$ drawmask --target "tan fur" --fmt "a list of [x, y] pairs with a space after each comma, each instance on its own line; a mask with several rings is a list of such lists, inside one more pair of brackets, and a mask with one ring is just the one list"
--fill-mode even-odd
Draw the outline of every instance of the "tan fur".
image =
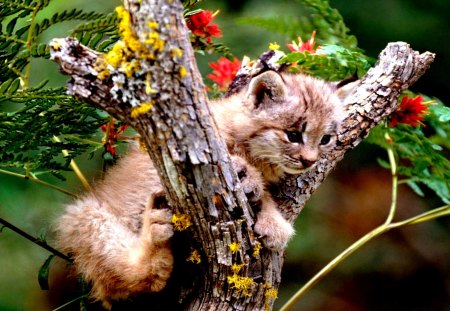
[[[272, 72], [266, 72], [252, 80], [248, 89], [228, 98], [211, 102], [210, 107], [220, 132], [226, 142], [232, 157], [234, 167], [240, 175], [244, 192], [253, 196], [249, 201], [261, 202], [254, 230], [262, 239], [264, 246], [274, 249], [283, 248], [294, 233], [292, 226], [283, 218], [270, 194], [265, 189], [265, 184], [277, 182], [285, 173], [297, 174], [306, 170], [325, 152], [333, 146], [337, 130], [342, 119], [342, 105], [331, 84], [301, 75], [282, 75]], [[123, 159], [107, 173], [103, 181], [97, 183], [93, 191], [66, 207], [66, 212], [56, 221], [60, 247], [73, 256], [77, 270], [92, 284], [92, 296], [102, 301], [106, 307], [110, 307], [113, 300], [126, 298], [136, 293], [161, 291], [172, 271], [173, 259], [170, 247], [170, 238], [173, 233], [170, 221], [171, 213], [166, 209], [153, 209], [153, 198], [162, 188], [155, 169], [147, 154], [133, 147]], [[302, 142], [290, 142], [286, 131], [302, 131]], [[324, 135], [331, 135], [330, 143], [320, 145]]]

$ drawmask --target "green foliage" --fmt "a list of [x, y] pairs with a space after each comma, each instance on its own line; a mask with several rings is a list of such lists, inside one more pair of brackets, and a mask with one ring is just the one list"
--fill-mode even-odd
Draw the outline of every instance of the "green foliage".
[[111, 13], [104, 16], [100, 16], [94, 20], [90, 20], [76, 27], [70, 34], [70, 36], [77, 38], [81, 43], [87, 46], [100, 52], [106, 52], [120, 37], [118, 33], [118, 18], [116, 13]]
[[[54, 137], [73, 137], [87, 138], [97, 131], [100, 125], [107, 121], [106, 117], [99, 114], [97, 110], [88, 105], [75, 100], [72, 96], [66, 95], [64, 88], [54, 89], [37, 89], [15, 92], [11, 94], [0, 94], [0, 105], [8, 102], [15, 110], [11, 112], [0, 112], [0, 167], [9, 169], [13, 168], [25, 174], [34, 174], [51, 173], [56, 176], [61, 177], [59, 170], [67, 170], [71, 159], [87, 149], [89, 145], [70, 138], [66, 138], [59, 142], [54, 141]], [[69, 157], [61, 158], [62, 150], [71, 150]]]
[[311, 13], [293, 17], [291, 16], [261, 18], [259, 17], [248, 17], [239, 19], [238, 22], [242, 24], [249, 24], [261, 27], [268, 30], [285, 35], [294, 40], [299, 34], [304, 39], [310, 35], [315, 29], [317, 32], [317, 41], [321, 44], [339, 45], [349, 50], [362, 52], [357, 46], [357, 41], [355, 36], [349, 34], [349, 30], [346, 26], [342, 17], [337, 10], [332, 8], [327, 0], [296, 0], [304, 5]]
[[288, 54], [279, 61], [283, 63], [295, 63], [295, 65], [291, 66], [290, 70], [294, 72], [300, 72], [323, 78], [324, 79], [331, 81], [341, 80], [350, 76], [356, 72], [359, 76], [363, 76], [371, 66], [371, 62], [366, 56], [359, 52], [352, 51], [340, 46], [334, 45], [327, 45], [320, 48], [315, 54], [300, 52], [294, 52]]
[[[0, 74], [0, 167], [30, 176], [49, 173], [62, 178], [61, 171], [67, 170], [71, 159], [88, 149], [89, 144], [76, 140], [90, 137], [98, 130], [99, 126], [107, 121], [107, 117], [88, 105], [80, 102], [67, 94], [64, 88], [46, 88], [46, 80], [36, 87], [29, 87], [30, 63], [35, 58], [49, 58], [48, 44], [39, 42], [39, 36], [50, 28], [65, 22], [75, 20], [84, 20], [88, 21], [74, 29], [72, 35], [78, 37], [85, 44], [92, 48], [97, 48], [102, 51], [106, 49], [118, 39], [116, 28], [117, 17], [113, 14], [107, 15], [75, 9], [56, 13], [37, 22], [37, 17], [50, 1], [36, 0], [9, 1], [1, 0], [0, 5], [0, 62], [4, 64]], [[62, 157], [62, 150], [69, 150], [69, 156]], [[59, 137], [62, 141], [55, 141], [55, 137]]]
[[[399, 175], [406, 179], [404, 181], [419, 195], [424, 197], [424, 193], [420, 186], [421, 183], [431, 189], [445, 203], [450, 203], [450, 162], [448, 158], [443, 155], [450, 153], [450, 147], [448, 143], [450, 135], [450, 125], [447, 121], [441, 122], [450, 116], [450, 109], [446, 107], [438, 101], [429, 105], [428, 114], [425, 118], [427, 132], [431, 131], [432, 135], [426, 136], [421, 127], [415, 128], [409, 125], [399, 125], [396, 127], [379, 126], [372, 130], [366, 141], [387, 149], [391, 144], [398, 158], [399, 166], [398, 171]], [[389, 164], [379, 158], [379, 162], [384, 168], [389, 168]], [[392, 140], [392, 143], [386, 141], [385, 136], [387, 133]]]
[[49, 288], [48, 280], [50, 268], [50, 265], [54, 256], [53, 254], [46, 259], [44, 263], [41, 267], [38, 273], [38, 281], [41, 289], [44, 290], [48, 290]]

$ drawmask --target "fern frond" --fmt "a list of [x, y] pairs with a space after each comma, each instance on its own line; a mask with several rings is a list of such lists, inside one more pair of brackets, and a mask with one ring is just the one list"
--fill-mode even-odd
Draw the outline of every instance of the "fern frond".
[[95, 20], [91, 21], [81, 24], [73, 30], [70, 35], [77, 38], [81, 43], [87, 46], [100, 52], [104, 52], [113, 44], [120, 39], [117, 26], [118, 18], [116, 13], [111, 13], [107, 15], [103, 15]]
[[[46, 89], [42, 86], [24, 91], [11, 90], [17, 83], [15, 79], [7, 85], [2, 84], [1, 88], [6, 90], [0, 96], [0, 106], [8, 104], [9, 109], [16, 107], [13, 112], [0, 112], [0, 167], [11, 169], [25, 174], [45, 172], [49, 172], [60, 177], [57, 172], [67, 170], [71, 159], [85, 151], [91, 145], [72, 139], [62, 139], [61, 143], [52, 140], [53, 136], [77, 136], [83, 138], [91, 137], [101, 125], [109, 120], [107, 116], [101, 114], [95, 109], [89, 105], [78, 101], [66, 94], [64, 88], [52, 89]], [[69, 157], [61, 157], [62, 150], [70, 150]]]
[[98, 13], [93, 11], [87, 12], [81, 10], [74, 9], [70, 11], [66, 11], [55, 13], [50, 19], [46, 18], [39, 23], [35, 24], [34, 31], [35, 35], [39, 35], [50, 27], [55, 24], [72, 20], [86, 20], [99, 19], [104, 17], [104, 14]]
[[305, 4], [313, 11], [311, 15], [311, 22], [314, 28], [317, 32], [320, 38], [326, 39], [326, 44], [335, 44], [340, 45], [350, 50], [361, 51], [357, 46], [357, 40], [355, 36], [349, 34], [350, 30], [345, 24], [342, 15], [335, 9], [331, 7], [328, 0], [297, 0], [297, 1]]
[[328, 80], [333, 81], [341, 80], [348, 77], [357, 72], [359, 76], [364, 75], [371, 66], [371, 60], [359, 52], [355, 52], [336, 45], [326, 45], [317, 50], [316, 54], [311, 54], [307, 52], [296, 52], [288, 54], [279, 61], [282, 63], [296, 64], [290, 67], [292, 71], [305, 73]]
[[23, 14], [29, 15], [28, 14], [35, 10], [34, 4], [32, 4], [32, 0], [2, 0], [0, 3], [1, 4], [0, 9], [0, 18], [2, 19], [6, 17], [11, 16], [20, 12], [21, 16]]

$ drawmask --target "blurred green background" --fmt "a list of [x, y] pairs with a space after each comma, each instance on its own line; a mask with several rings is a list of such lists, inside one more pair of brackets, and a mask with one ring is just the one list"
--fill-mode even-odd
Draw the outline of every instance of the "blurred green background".
[[[313, 289], [293, 310], [450, 310], [450, 222], [448, 218], [391, 232], [372, 242], [341, 265]], [[363, 144], [349, 154], [313, 197], [296, 222], [297, 236], [290, 243], [284, 268], [283, 280], [276, 306], [280, 306], [306, 281], [341, 251], [359, 237], [385, 220], [390, 202], [390, 174], [376, 165], [376, 157], [386, 157], [383, 153], [367, 144]], [[450, 68], [450, 2], [446, 0], [375, 0], [371, 1], [335, 0], [330, 3], [339, 10], [351, 31], [358, 39], [361, 48], [374, 58], [390, 41], [406, 41], [415, 49], [421, 51], [429, 50], [436, 53], [436, 62], [414, 87], [415, 91], [438, 97], [446, 103], [450, 103], [448, 75]], [[63, 263], [52, 267], [49, 292], [40, 290], [37, 280], [38, 270], [49, 254], [6, 228], [0, 234], [0, 310], [51, 310], [71, 299], [62, 277]], [[281, 19], [304, 15], [305, 11], [298, 1], [204, 1], [200, 7], [222, 10], [216, 20], [223, 32], [223, 37], [215, 41], [224, 42], [239, 59], [244, 55], [255, 57], [267, 49], [269, 42], [278, 42], [286, 51], [285, 44], [292, 39], [249, 25], [240, 24], [235, 21], [241, 17], [277, 17]], [[65, 195], [14, 177], [0, 175], [0, 216], [33, 235], [52, 241], [51, 223], [53, 218], [61, 212], [63, 204], [71, 199]], [[398, 217], [408, 217], [442, 204], [430, 194], [424, 199], [418, 197], [402, 185], [400, 189]], [[75, 0], [71, 1], [53, 1], [39, 19], [64, 9], [83, 8], [87, 11], [111, 12], [120, 1], [100, 1]], [[39, 83], [44, 76], [50, 78], [51, 86], [63, 85], [67, 79], [58, 73], [56, 65], [49, 61], [39, 60], [32, 63], [32, 83]], [[90, 180], [101, 173], [101, 162], [99, 154], [96, 160], [87, 161], [87, 156], [81, 157], [78, 162]], [[76, 192], [83, 190], [73, 174], [66, 174], [68, 181], [64, 183], [50, 177], [47, 181]], [[45, 33], [41, 42], [47, 42], [54, 37], [64, 37], [77, 22], [73, 22]], [[216, 60], [219, 55], [198, 56], [200, 69], [205, 76], [210, 71], [206, 63]], [[306, 40], [310, 37], [299, 29], [298, 33]]]

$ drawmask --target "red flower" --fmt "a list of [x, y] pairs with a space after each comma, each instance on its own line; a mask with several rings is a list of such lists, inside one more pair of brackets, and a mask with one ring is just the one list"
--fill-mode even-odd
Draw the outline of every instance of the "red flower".
[[225, 57], [221, 57], [217, 62], [211, 62], [208, 64], [214, 71], [206, 77], [217, 83], [220, 91], [225, 91], [233, 80], [241, 66], [241, 62], [235, 57], [232, 61]]
[[402, 99], [400, 104], [391, 116], [390, 126], [396, 126], [401, 123], [402, 124], [408, 124], [414, 127], [419, 126], [424, 119], [424, 115], [427, 109], [427, 103], [424, 103], [422, 96], [417, 96], [414, 98], [409, 98], [406, 94]]
[[307, 51], [312, 54], [314, 54], [319, 46], [315, 47], [314, 48], [315, 43], [315, 39], [316, 31], [313, 31], [313, 32], [310, 39], [305, 42], [304, 43], [299, 35], [298, 38], [298, 43], [292, 40], [292, 44], [287, 44], [287, 47], [293, 52], [303, 52]]
[[197, 36], [205, 37], [208, 43], [211, 43], [211, 37], [222, 37], [222, 32], [219, 28], [217, 24], [210, 24], [218, 13], [218, 10], [215, 14], [211, 11], [205, 10], [198, 13], [188, 16], [187, 25], [190, 30]]
[[119, 127], [115, 126], [115, 121], [116, 120], [112, 119], [109, 123], [102, 125], [100, 128], [105, 134], [103, 141], [106, 152], [110, 153], [113, 156], [115, 156], [116, 149], [115, 146], [117, 141], [123, 139], [129, 139], [131, 138], [127, 137], [120, 135], [128, 128], [128, 124], [121, 124]]

